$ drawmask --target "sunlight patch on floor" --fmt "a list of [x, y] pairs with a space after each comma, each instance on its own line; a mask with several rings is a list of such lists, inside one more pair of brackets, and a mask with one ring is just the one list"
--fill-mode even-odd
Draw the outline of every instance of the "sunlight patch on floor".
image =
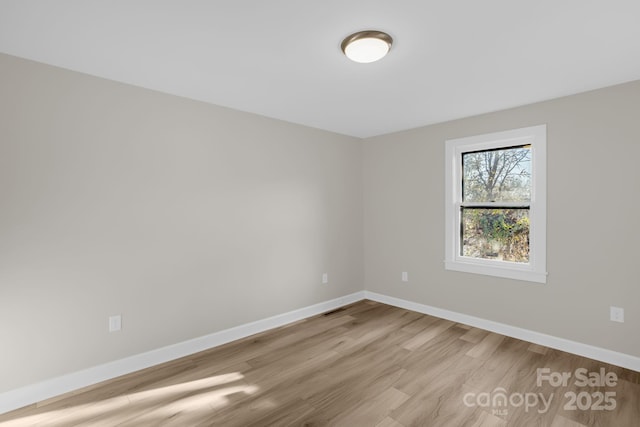
[[209, 411], [223, 407], [229, 402], [228, 396], [236, 393], [253, 394], [260, 390], [257, 386], [244, 383], [237, 385], [229, 385], [244, 380], [244, 376], [238, 372], [233, 372], [202, 379], [121, 395], [106, 399], [49, 411], [0, 423], [1, 427], [11, 427], [32, 426], [37, 424], [52, 425], [70, 425], [85, 422], [91, 424], [92, 420], [100, 420], [104, 422], [111, 422], [125, 414], [128, 408], [132, 410], [128, 417], [133, 417], [135, 412], [146, 413], [138, 419], [142, 421], [158, 418], [167, 418], [176, 414]]
[[180, 416], [191, 416], [200, 414], [224, 407], [230, 402], [227, 396], [237, 393], [244, 393], [248, 395], [252, 394], [258, 391], [258, 386], [233, 386], [208, 392], [186, 397], [154, 409], [141, 416], [131, 420], [135, 424], [139, 423], [142, 425], [153, 425], [163, 420], [175, 420], [180, 419]]
[[159, 399], [167, 397], [167, 395], [173, 395], [190, 392], [242, 380], [244, 376], [237, 372], [225, 374], [187, 382], [138, 392], [126, 395], [133, 402], [140, 400], [153, 399]]

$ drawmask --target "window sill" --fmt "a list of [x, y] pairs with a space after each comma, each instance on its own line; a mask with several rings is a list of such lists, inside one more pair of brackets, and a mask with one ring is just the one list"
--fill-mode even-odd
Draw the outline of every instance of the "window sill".
[[546, 283], [547, 276], [547, 272], [537, 272], [525, 267], [524, 268], [481, 265], [472, 262], [452, 261], [445, 261], [445, 269], [455, 271], [479, 274], [531, 282], [542, 283]]

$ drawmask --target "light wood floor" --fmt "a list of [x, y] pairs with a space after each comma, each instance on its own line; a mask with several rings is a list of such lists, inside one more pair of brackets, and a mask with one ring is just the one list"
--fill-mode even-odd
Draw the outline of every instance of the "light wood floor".
[[[564, 427], [597, 426], [609, 427], [640, 426], [640, 396], [639, 373], [449, 321], [369, 301], [362, 301], [336, 311], [317, 316], [175, 361], [138, 372], [58, 398], [0, 416], [0, 426], [155, 426], [323, 426], [328, 425], [357, 426], [541, 426]], [[580, 367], [592, 372], [614, 372], [618, 379], [616, 387], [576, 386], [573, 374], [566, 387], [553, 387], [546, 381], [537, 385], [537, 368], [549, 368], [549, 372], [573, 372]], [[582, 394], [577, 403], [583, 406], [597, 403], [599, 392], [614, 392], [615, 410], [569, 409], [570, 399], [565, 393]], [[540, 399], [534, 407], [533, 396], [541, 395], [550, 403], [546, 407]], [[507, 403], [492, 398], [502, 393], [508, 398]], [[522, 399], [531, 403], [527, 408]]]

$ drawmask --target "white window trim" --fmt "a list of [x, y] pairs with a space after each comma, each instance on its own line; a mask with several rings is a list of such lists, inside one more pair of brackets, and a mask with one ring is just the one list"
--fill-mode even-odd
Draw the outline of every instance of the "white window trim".
[[[546, 125], [535, 126], [500, 132], [456, 139], [446, 141], [445, 151], [446, 155], [445, 175], [445, 269], [541, 283], [546, 283], [547, 274], [546, 267]], [[529, 215], [531, 220], [530, 235], [530, 253], [529, 264], [472, 258], [460, 255], [460, 216], [462, 168], [461, 155], [465, 152], [520, 145], [531, 144], [532, 156], [532, 178], [531, 198]]]

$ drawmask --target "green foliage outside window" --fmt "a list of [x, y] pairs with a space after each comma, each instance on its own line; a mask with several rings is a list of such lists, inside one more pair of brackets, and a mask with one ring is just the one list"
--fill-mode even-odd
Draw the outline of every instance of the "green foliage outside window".
[[462, 255], [472, 257], [525, 263], [529, 261], [529, 231], [530, 225], [528, 209], [484, 209], [464, 208], [462, 214]]

